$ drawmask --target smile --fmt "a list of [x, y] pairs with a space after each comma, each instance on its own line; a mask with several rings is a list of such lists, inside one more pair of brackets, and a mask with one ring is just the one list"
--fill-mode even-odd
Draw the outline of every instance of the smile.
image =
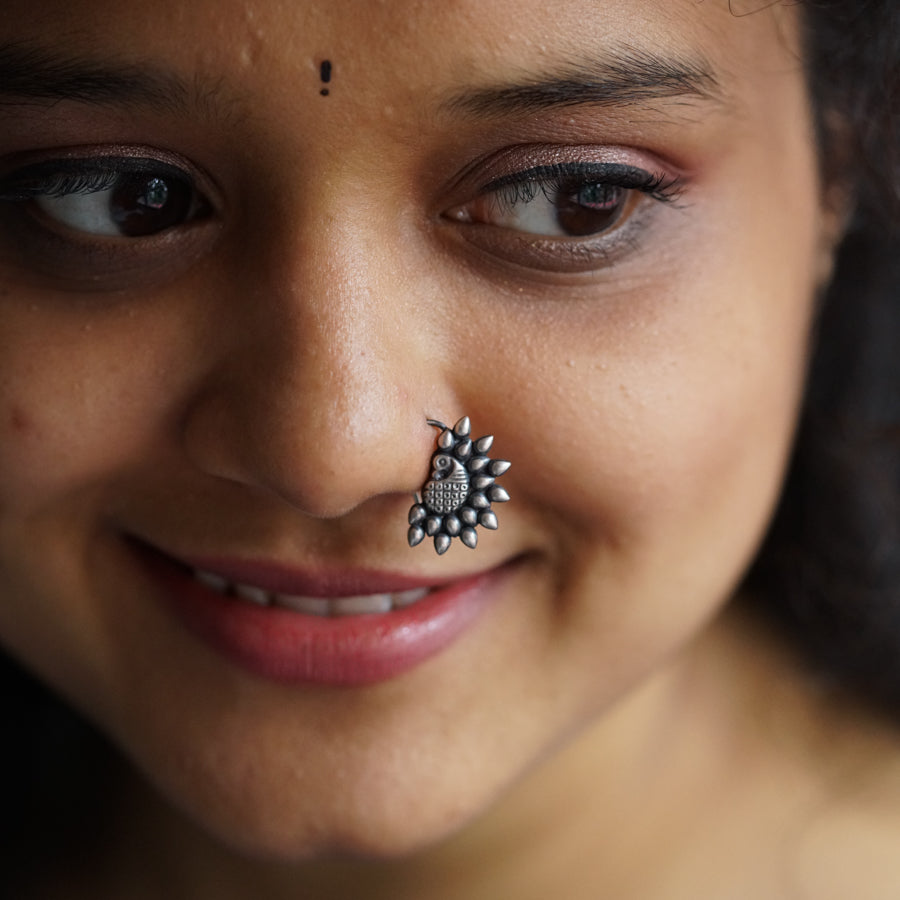
[[328, 618], [334, 617], [382, 614], [409, 607], [426, 597], [430, 592], [430, 588], [424, 587], [388, 593], [378, 593], [333, 597], [320, 597], [288, 594], [268, 591], [258, 586], [233, 582], [223, 576], [213, 572], [195, 569], [192, 575], [197, 582], [221, 595], [240, 598], [258, 606], [266, 607], [271, 606], [309, 615]]
[[474, 628], [484, 613], [504, 597], [521, 560], [508, 560], [486, 570], [440, 578], [383, 570], [350, 570], [343, 568], [299, 568], [268, 561], [222, 557], [193, 559], [167, 553], [137, 539], [126, 541], [160, 605], [217, 658], [264, 680], [297, 685], [363, 686], [392, 679], [444, 652]]

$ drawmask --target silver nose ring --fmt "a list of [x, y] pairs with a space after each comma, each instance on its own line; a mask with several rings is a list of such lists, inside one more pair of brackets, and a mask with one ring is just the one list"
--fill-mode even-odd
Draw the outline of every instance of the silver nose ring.
[[437, 446], [431, 458], [431, 472], [409, 513], [408, 542], [411, 548], [422, 542], [426, 536], [433, 537], [435, 550], [440, 555], [448, 550], [454, 538], [459, 538], [468, 548], [475, 549], [478, 540], [477, 526], [496, 531], [499, 522], [491, 504], [507, 502], [510, 498], [506, 490], [494, 482], [510, 468], [510, 461], [489, 458], [488, 454], [493, 442], [493, 435], [487, 435], [472, 441], [470, 419], [464, 415], [452, 428], [437, 420], [427, 419], [428, 424], [438, 429]]

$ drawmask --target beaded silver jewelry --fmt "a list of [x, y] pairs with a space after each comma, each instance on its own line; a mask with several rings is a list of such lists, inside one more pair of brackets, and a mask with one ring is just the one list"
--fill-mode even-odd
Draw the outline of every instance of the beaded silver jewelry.
[[437, 448], [431, 458], [431, 476], [423, 487], [421, 495], [415, 494], [415, 503], [410, 509], [408, 539], [410, 547], [418, 545], [427, 536], [433, 537], [436, 552], [443, 555], [449, 548], [453, 538], [459, 538], [467, 547], [475, 549], [478, 539], [476, 527], [480, 526], [490, 530], [498, 529], [498, 520], [491, 507], [493, 503], [507, 502], [510, 498], [505, 489], [495, 484], [495, 480], [510, 468], [511, 462], [486, 456], [493, 443], [493, 435], [487, 435], [474, 441], [470, 439], [471, 427], [469, 417], [463, 417], [451, 428], [440, 421], [428, 419], [428, 424], [440, 430], [437, 440]]

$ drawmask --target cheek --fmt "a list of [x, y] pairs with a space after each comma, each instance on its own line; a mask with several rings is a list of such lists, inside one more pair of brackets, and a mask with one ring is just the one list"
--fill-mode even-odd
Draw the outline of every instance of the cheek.
[[[557, 527], [560, 541], [608, 569], [620, 564], [622, 577], [639, 579], [654, 571], [680, 572], [688, 559], [698, 572], [713, 557], [724, 561], [718, 578], [721, 589], [747, 561], [768, 518], [779, 487], [804, 375], [811, 300], [809, 283], [795, 276], [793, 266], [776, 267], [761, 284], [748, 273], [712, 269], [698, 277], [645, 285], [631, 297], [616, 296], [613, 313], [597, 313], [574, 328], [560, 329], [544, 359], [543, 386], [535, 386], [527, 418], [540, 423], [542, 438], [520, 442], [511, 458], [528, 471], [527, 493]], [[723, 296], [722, 285], [738, 285]], [[506, 361], [514, 366], [513, 350]]]
[[[99, 440], [90, 415], [79, 415], [79, 404], [73, 401], [72, 390], [52, 390], [44, 395], [37, 384], [24, 389], [12, 391], [0, 404], [0, 508], [4, 513], [14, 509], [21, 513], [36, 508], [87, 481], [109, 454], [109, 443], [115, 439], [115, 433], [107, 429], [105, 442]], [[62, 415], [64, 409], [71, 411], [71, 417]]]
[[[518, 315], [534, 317], [526, 329], [541, 338], [505, 342], [500, 352], [502, 369], [529, 387], [523, 421], [507, 423], [511, 432], [524, 436], [509, 456], [529, 478], [521, 487], [556, 525], [561, 554], [569, 553], [567, 542], [586, 558], [635, 581], [649, 584], [654, 572], [712, 569], [718, 590], [729, 589], [754, 550], [775, 502], [792, 436], [805, 372], [818, 261], [819, 214], [814, 173], [806, 145], [779, 149], [781, 157], [795, 160], [784, 169], [797, 177], [735, 185], [729, 165], [708, 174], [680, 229], [668, 226], [665, 252], [643, 260], [642, 273], [628, 278], [614, 270], [593, 299], [562, 300], [558, 307]], [[746, 163], [764, 172], [761, 159]]]
[[83, 313], [79, 315], [28, 313], [28, 303], [20, 302], [16, 311], [3, 312], [4, 334], [0, 348], [0, 515], [14, 510], [21, 517], [93, 488], [138, 457], [141, 449], [158, 440], [160, 424], [171, 401], [172, 389], [166, 383], [171, 360], [166, 358], [167, 341], [148, 341], [148, 329], [138, 316]]
[[109, 562], [97, 540], [105, 521], [105, 510], [125, 477], [165, 440], [166, 423], [178, 393], [168, 371], [178, 372], [177, 359], [166, 352], [183, 353], [179, 345], [150, 337], [164, 332], [139, 312], [83, 311], [79, 314], [21, 300], [15, 308], [0, 311], [4, 326], [0, 346], [0, 579], [4, 585], [0, 605], [0, 643], [80, 704], [95, 710], [119, 701], [116, 686], [125, 681], [110, 678], [110, 673], [126, 671], [117, 657], [123, 591], [109, 592], [110, 603], [96, 589]]

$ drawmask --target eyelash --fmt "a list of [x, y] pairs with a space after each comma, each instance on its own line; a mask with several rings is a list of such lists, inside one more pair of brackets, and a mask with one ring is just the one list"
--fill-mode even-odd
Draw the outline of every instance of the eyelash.
[[681, 194], [683, 186], [681, 179], [623, 164], [571, 162], [537, 166], [493, 180], [481, 189], [480, 195], [493, 194], [501, 208], [510, 209], [516, 205], [532, 202], [540, 192], [550, 201], [554, 195], [594, 184], [638, 191], [662, 202], [674, 202]]
[[123, 175], [157, 175], [177, 179], [195, 189], [194, 180], [189, 173], [180, 168], [156, 159], [140, 157], [103, 157], [86, 159], [79, 158], [55, 160], [33, 164], [14, 172], [0, 181], [0, 201], [13, 202], [24, 202], [41, 197], [59, 197], [82, 194], [91, 194], [112, 188]]
[[0, 199], [15, 202], [22, 202], [39, 197], [58, 197], [99, 192], [113, 187], [118, 177], [118, 173], [104, 173], [65, 175], [57, 173], [48, 180], [32, 186], [13, 183], [13, 189], [0, 191]]

